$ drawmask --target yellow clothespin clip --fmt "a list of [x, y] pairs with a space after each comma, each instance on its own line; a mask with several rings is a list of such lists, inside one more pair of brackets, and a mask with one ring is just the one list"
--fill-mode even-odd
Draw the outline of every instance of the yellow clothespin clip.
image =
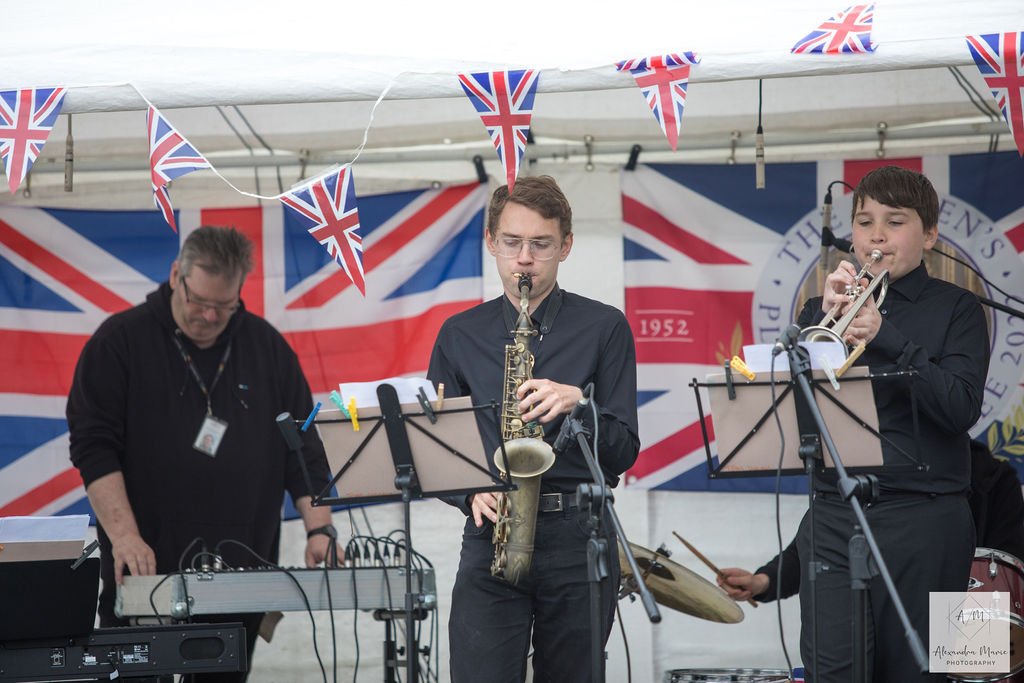
[[864, 351], [866, 347], [865, 343], [861, 342], [851, 351], [844, 364], [840, 368], [836, 370], [836, 376], [840, 377], [848, 370]]
[[435, 406], [435, 410], [438, 411], [442, 410], [443, 403], [444, 397], [444, 383], [439, 383], [437, 389], [437, 396]]
[[729, 364], [732, 369], [740, 373], [750, 381], [754, 381], [757, 375], [751, 371], [742, 359], [734, 355]]
[[351, 418], [354, 431], [359, 431], [359, 425], [356, 406], [355, 398], [354, 397], [350, 399], [348, 406], [349, 417]]

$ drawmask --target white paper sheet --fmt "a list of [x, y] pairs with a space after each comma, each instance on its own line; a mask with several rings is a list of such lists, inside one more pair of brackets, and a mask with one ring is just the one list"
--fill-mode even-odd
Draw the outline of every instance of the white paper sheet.
[[357, 410], [366, 407], [376, 407], [379, 403], [376, 390], [379, 385], [386, 383], [395, 387], [400, 403], [416, 403], [419, 388], [423, 388], [428, 401], [435, 401], [437, 397], [435, 388], [431, 382], [425, 378], [415, 377], [395, 377], [386, 379], [367, 382], [345, 383], [339, 384], [339, 392], [346, 407], [351, 398], [355, 398]]
[[89, 515], [66, 515], [62, 516], [36, 517], [26, 516], [0, 517], [0, 544], [20, 542], [79, 541], [84, 543], [89, 523]]
[[[846, 359], [846, 353], [843, 345], [833, 342], [798, 342], [801, 347], [807, 348], [810, 358], [812, 369], [823, 369], [823, 357], [833, 369], [841, 367]], [[744, 362], [751, 371], [756, 373], [767, 372], [771, 371], [771, 354], [775, 344], [758, 344], [743, 346]], [[789, 364], [786, 356], [781, 354], [775, 359], [775, 369], [789, 371]]]

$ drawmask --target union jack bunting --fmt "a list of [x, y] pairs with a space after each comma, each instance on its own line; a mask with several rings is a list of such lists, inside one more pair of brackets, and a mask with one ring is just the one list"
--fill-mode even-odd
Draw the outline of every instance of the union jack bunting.
[[635, 79], [653, 114], [666, 136], [673, 151], [676, 151], [681, 124], [681, 118], [684, 110], [690, 66], [699, 63], [699, 58], [692, 52], [679, 53], [624, 60], [616, 64], [619, 71], [629, 71]]
[[29, 171], [45, 143], [61, 110], [67, 88], [48, 88], [12, 90], [0, 92], [0, 153], [3, 159], [10, 190], [13, 195]]
[[508, 186], [512, 189], [519, 170], [521, 160], [526, 148], [538, 79], [538, 72], [533, 69], [462, 74], [458, 76], [461, 85], [480, 116], [490, 135], [505, 172]]
[[874, 4], [851, 6], [828, 19], [795, 44], [791, 49], [791, 53], [820, 53], [829, 54], [873, 52], [876, 48], [871, 39]]
[[[483, 214], [488, 195], [487, 186], [474, 183], [460, 186], [359, 197], [367, 256], [368, 297], [361, 296], [293, 212], [277, 205], [177, 210], [179, 233], [168, 233], [159, 211], [86, 211], [0, 206], [0, 349], [0, 496], [0, 516], [87, 513], [89, 509], [79, 473], [70, 464], [65, 407], [73, 372], [83, 344], [107, 316], [139, 303], [166, 278], [183, 239], [199, 225], [233, 225], [254, 242], [254, 267], [241, 290], [246, 309], [264, 317], [281, 332], [297, 355], [316, 400], [322, 400], [343, 381], [368, 381], [397, 376], [423, 376], [437, 331], [446, 318], [483, 300]], [[286, 517], [298, 516], [288, 503]]]
[[355, 193], [350, 166], [346, 165], [333, 171], [328, 172], [281, 196], [280, 201], [296, 215], [311, 236], [326, 248], [328, 253], [343, 269], [353, 283], [365, 297], [362, 242]]
[[1010, 129], [1020, 156], [1024, 156], [1024, 70], [1024, 32], [1009, 32], [997, 34], [988, 34], [967, 36], [966, 40], [972, 56], [981, 73], [992, 92]]
[[210, 164], [162, 115], [156, 108], [150, 105], [147, 114], [147, 122], [150, 145], [150, 156], [151, 176], [155, 203], [172, 229], [177, 231], [174, 215], [166, 185], [171, 180], [197, 170], [210, 168]]

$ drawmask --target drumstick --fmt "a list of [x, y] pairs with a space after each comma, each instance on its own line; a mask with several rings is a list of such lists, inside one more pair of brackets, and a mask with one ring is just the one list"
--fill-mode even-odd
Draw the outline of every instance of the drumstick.
[[[726, 581], [726, 578], [722, 571], [711, 562], [693, 546], [673, 530], [673, 535], [685, 545], [694, 555], [708, 566], [716, 575]], [[751, 598], [747, 598], [747, 602], [753, 607], [758, 607], [758, 603]]]

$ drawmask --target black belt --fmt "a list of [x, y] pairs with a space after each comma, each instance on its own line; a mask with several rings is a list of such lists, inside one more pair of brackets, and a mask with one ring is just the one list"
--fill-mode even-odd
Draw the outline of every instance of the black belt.
[[547, 493], [539, 495], [538, 508], [538, 512], [558, 512], [568, 510], [574, 510], [578, 508], [576, 493]]
[[[966, 493], [960, 491], [954, 492], [932, 492], [900, 490], [883, 490], [873, 502], [875, 504], [900, 500], [909, 500], [925, 498], [933, 500], [939, 497], [952, 496], [967, 497]], [[836, 491], [830, 490], [816, 490], [815, 495], [827, 500], [834, 500], [839, 501], [843, 500], [841, 494]]]

